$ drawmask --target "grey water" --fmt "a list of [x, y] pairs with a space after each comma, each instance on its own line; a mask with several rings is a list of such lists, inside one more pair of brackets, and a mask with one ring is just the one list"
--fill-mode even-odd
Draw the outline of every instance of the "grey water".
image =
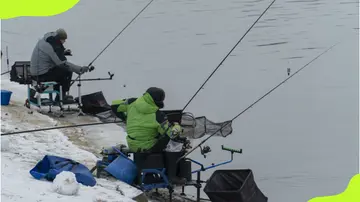
[[[186, 110], [198, 116], [205, 116], [213, 121], [229, 120], [287, 77], [287, 68], [291, 68], [292, 74], [327, 48], [340, 41], [340, 43], [289, 80], [234, 121], [232, 134], [226, 138], [214, 137], [206, 143], [213, 149], [205, 160], [197, 149], [191, 156], [207, 165], [228, 160], [231, 154], [221, 150], [221, 145], [243, 150], [243, 154], [235, 155], [233, 162], [217, 169], [252, 169], [257, 185], [271, 202], [303, 202], [317, 196], [338, 194], [344, 190], [352, 176], [358, 173], [359, 159], [359, 99], [358, 63], [359, 3], [354, 0], [278, 0], [274, 4], [247, 35], [200, 92]], [[96, 69], [83, 78], [107, 77], [107, 71], [115, 73], [114, 81], [90, 82], [82, 83], [82, 93], [103, 92], [108, 101], [131, 96], [140, 96], [149, 86], [159, 86], [166, 90], [166, 109], [181, 109], [235, 44], [269, 4], [270, 0], [170, 0], [155, 0], [94, 63]], [[69, 38], [65, 45], [72, 50], [74, 55], [68, 60], [81, 65], [87, 65], [148, 2], [147, 0], [114, 0], [102, 1], [88, 0], [81, 1], [68, 12], [51, 17], [24, 17], [2, 21], [1, 46], [3, 52], [8, 45], [10, 61], [29, 60], [36, 41], [45, 33], [61, 27], [67, 30]], [[214, 170], [210, 170], [203, 174], [204, 179], [210, 177]], [[71, 94], [76, 95], [78, 89], [74, 86]]]

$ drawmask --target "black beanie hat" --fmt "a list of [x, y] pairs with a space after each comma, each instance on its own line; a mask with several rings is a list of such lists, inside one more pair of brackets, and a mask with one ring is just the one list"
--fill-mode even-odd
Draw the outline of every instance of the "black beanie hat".
[[150, 95], [153, 99], [155, 103], [159, 108], [163, 108], [164, 106], [164, 102], [163, 102], [165, 98], [165, 93], [163, 89], [155, 87], [151, 87], [145, 91], [150, 94]]

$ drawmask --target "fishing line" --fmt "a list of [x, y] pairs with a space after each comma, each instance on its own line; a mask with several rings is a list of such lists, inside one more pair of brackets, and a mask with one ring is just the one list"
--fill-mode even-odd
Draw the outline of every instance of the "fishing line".
[[237, 46], [249, 32], [253, 27], [267, 11], [273, 4], [276, 1], [274, 0], [270, 3], [270, 4], [263, 12], [258, 18], [246, 32], [241, 38], [230, 51], [223, 59], [219, 64], [207, 78], [205, 81], [191, 98], [187, 103], [182, 110], [183, 112], [186, 108], [195, 97], [198, 93], [203, 87], [206, 83], [213, 75], [227, 58]]
[[88, 126], [101, 125], [110, 124], [123, 123], [123, 121], [115, 121], [113, 122], [107, 122], [93, 123], [81, 124], [73, 125], [63, 126], [47, 128], [38, 129], [22, 131], [12, 132], [6, 133], [2, 133], [1, 136], [12, 135], [16, 134], [27, 133], [43, 131], [59, 129], [69, 128], [76, 127]]
[[[154, 0], [152, 0], [135, 16], [118, 34], [117, 34], [103, 50], [89, 63], [88, 67], [90, 67], [104, 51], [114, 42], [117, 37], [121, 35], [124, 30], [141, 14]], [[75, 79], [76, 81], [80, 76], [80, 75]], [[69, 85], [71, 86], [75, 81], [74, 81]]]
[[184, 158], [194, 151], [195, 149], [199, 147], [204, 143], [218, 132], [228, 125], [230, 123], [236, 119], [245, 112], [249, 109], [251, 108], [257, 103], [268, 95], [273, 91], [283, 84], [291, 78], [298, 73], [303, 69], [309, 65], [321, 56], [327, 52], [335, 46], [341, 42], [338, 42], [320, 54], [309, 62], [294, 73], [281, 82], [276, 86], [269, 91], [253, 103], [244, 110], [237, 115], [230, 121], [225, 124], [212, 134], [205, 139], [195, 147], [193, 148], [183, 156], [178, 159], [178, 161]]

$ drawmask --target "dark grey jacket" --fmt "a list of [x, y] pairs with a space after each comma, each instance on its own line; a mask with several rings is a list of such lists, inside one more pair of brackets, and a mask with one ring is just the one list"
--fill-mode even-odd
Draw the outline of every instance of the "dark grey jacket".
[[30, 74], [33, 76], [41, 75], [46, 73], [52, 68], [66, 68], [71, 71], [79, 74], [82, 67], [71, 63], [66, 60], [65, 61], [61, 61], [54, 50], [50, 43], [47, 42], [46, 39], [51, 36], [55, 36], [57, 34], [54, 32], [50, 32], [45, 34], [43, 38], [38, 41], [34, 49], [31, 57], [30, 66]]

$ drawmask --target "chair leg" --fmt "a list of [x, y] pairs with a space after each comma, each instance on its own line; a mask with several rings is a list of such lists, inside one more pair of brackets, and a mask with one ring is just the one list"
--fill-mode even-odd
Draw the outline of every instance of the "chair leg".
[[85, 114], [82, 110], [80, 106], [79, 107], [79, 112], [78, 116], [84, 116]]
[[174, 191], [171, 187], [169, 190], [169, 201], [172, 202], [172, 195]]
[[185, 192], [185, 188], [186, 187], [182, 186], [182, 193], [179, 195], [184, 196], [186, 196]]
[[60, 90], [59, 95], [59, 106], [61, 110], [63, 106], [63, 98], [62, 87], [60, 84], [59, 88], [59, 92]]
[[63, 118], [64, 116], [64, 114], [63, 109], [60, 109], [60, 113], [59, 117]]
[[39, 108], [41, 108], [42, 103], [41, 102], [41, 93], [40, 95], [37, 91], [35, 95], [35, 96], [37, 99], [37, 103]]

